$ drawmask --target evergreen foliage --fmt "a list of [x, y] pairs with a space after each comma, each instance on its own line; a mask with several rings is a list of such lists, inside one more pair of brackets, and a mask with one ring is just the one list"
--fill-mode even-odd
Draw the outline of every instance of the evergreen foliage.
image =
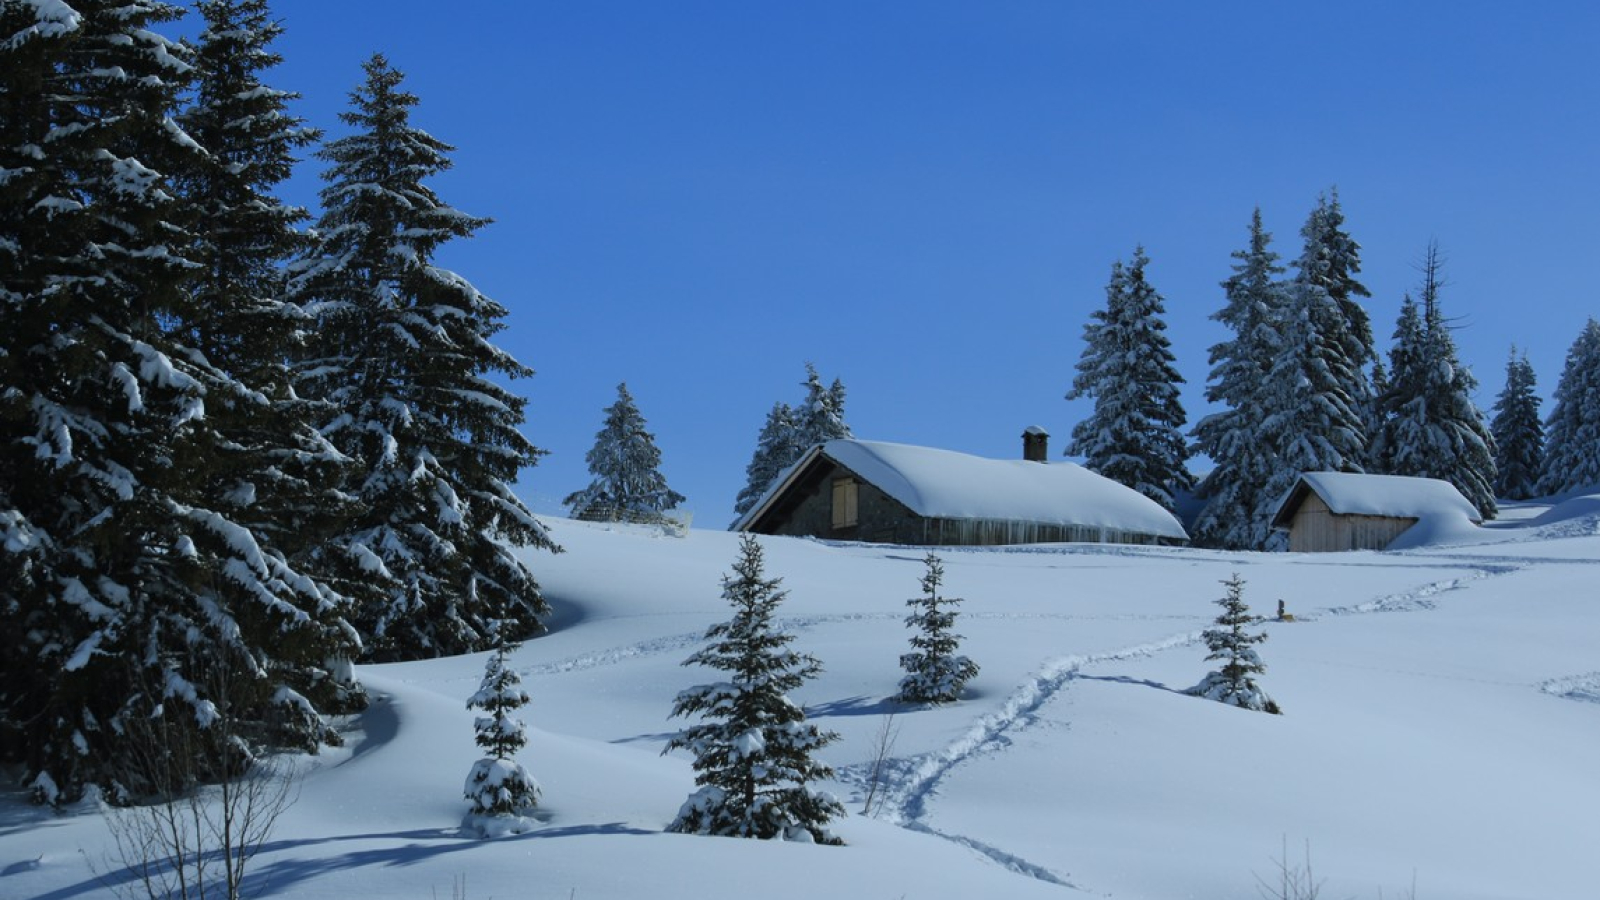
[[354, 132], [326, 145], [317, 155], [328, 163], [315, 247], [293, 268], [292, 294], [315, 322], [297, 379], [302, 393], [334, 410], [322, 433], [355, 464], [345, 488], [357, 501], [357, 514], [328, 544], [329, 552], [360, 563], [374, 586], [373, 598], [353, 612], [372, 659], [389, 660], [462, 653], [490, 646], [489, 610], [501, 610], [518, 636], [534, 632], [546, 607], [533, 576], [514, 551], [518, 547], [554, 548], [543, 527], [510, 489], [519, 472], [542, 454], [519, 433], [526, 401], [494, 382], [491, 373], [517, 379], [533, 373], [491, 342], [507, 311], [455, 273], [433, 264], [434, 253], [449, 240], [468, 237], [487, 222], [444, 205], [424, 181], [448, 168], [451, 147], [409, 124], [416, 97], [402, 89], [403, 76], [379, 54], [364, 64], [366, 76], [341, 119]]
[[1493, 407], [1495, 414], [1490, 426], [1496, 450], [1496, 492], [1499, 497], [1514, 500], [1525, 500], [1537, 495], [1537, 484], [1543, 462], [1545, 435], [1539, 411], [1541, 399], [1536, 392], [1536, 375], [1525, 354], [1519, 356], [1513, 347], [1506, 371], [1506, 382]]
[[1085, 467], [1136, 490], [1172, 511], [1176, 492], [1193, 488], [1193, 480], [1185, 466], [1188, 450], [1181, 430], [1186, 421], [1176, 386], [1182, 383], [1166, 333], [1164, 301], [1144, 277], [1148, 260], [1141, 245], [1126, 268], [1120, 261], [1113, 265], [1105, 309], [1095, 311], [1084, 331], [1085, 344], [1067, 400], [1086, 397], [1094, 399], [1094, 412], [1074, 428], [1067, 454], [1086, 457]]
[[900, 657], [901, 666], [907, 673], [901, 680], [896, 700], [903, 703], [943, 704], [959, 700], [965, 684], [978, 674], [979, 667], [967, 657], [956, 653], [961, 636], [951, 632], [957, 615], [954, 607], [962, 603], [960, 599], [941, 596], [939, 592], [943, 579], [942, 561], [931, 552], [925, 558], [926, 571], [921, 580], [924, 595], [906, 601], [915, 610], [906, 620], [906, 625], [915, 631], [910, 640], [913, 651]]
[[[311, 217], [305, 209], [283, 203], [274, 193], [291, 174], [296, 151], [315, 142], [321, 134], [287, 111], [298, 95], [267, 86], [262, 77], [283, 60], [271, 47], [282, 33], [265, 0], [203, 0], [196, 5], [205, 23], [195, 45], [193, 102], [177, 120], [206, 151], [175, 180], [194, 217], [189, 255], [196, 262], [190, 287], [196, 318], [184, 324], [187, 340], [210, 361], [250, 390], [219, 395], [208, 404], [207, 415], [220, 434], [203, 489], [232, 519], [248, 527], [265, 548], [278, 553], [334, 591], [342, 607], [366, 588], [358, 566], [319, 555], [321, 541], [350, 513], [349, 498], [338, 488], [348, 461], [316, 430], [314, 417], [323, 412], [294, 394], [288, 360], [297, 350], [306, 319], [299, 307], [287, 301], [286, 263], [309, 247], [309, 237], [297, 227]], [[302, 685], [324, 712], [347, 712], [365, 701], [358, 688], [335, 679], [306, 680]], [[338, 656], [355, 656], [357, 646], [346, 636]], [[308, 669], [324, 664], [321, 658], [308, 658], [299, 662]]]
[[1358, 409], [1366, 409], [1372, 394], [1365, 367], [1378, 359], [1374, 335], [1369, 316], [1357, 298], [1371, 297], [1370, 291], [1356, 278], [1361, 268], [1359, 257], [1360, 247], [1344, 228], [1344, 217], [1336, 189], [1320, 199], [1301, 232], [1305, 246], [1296, 264], [1295, 283], [1320, 289], [1333, 304], [1321, 335], [1332, 344], [1325, 351], [1331, 360], [1338, 360], [1332, 371], [1340, 389]]
[[1553, 407], [1546, 425], [1545, 455], [1538, 487], [1539, 494], [1552, 495], [1600, 484], [1600, 323], [1591, 318], [1569, 350], [1561, 377], [1553, 394]]
[[814, 365], [808, 362], [806, 366], [807, 378], [803, 385], [807, 395], [795, 412], [795, 426], [798, 433], [793, 443], [799, 450], [796, 459], [812, 446], [836, 439], [847, 439], [853, 436], [844, 419], [845, 388], [837, 377], [830, 386], [824, 388]]
[[[92, 782], [107, 787], [113, 799], [132, 799], [154, 788], [153, 776], [128, 749], [129, 736], [154, 717], [185, 736], [171, 744], [188, 757], [170, 761], [203, 781], [234, 773], [260, 742], [307, 746], [330, 737], [303, 691], [329, 678], [322, 661], [354, 652], [357, 640], [341, 621], [340, 597], [290, 564], [266, 537], [233, 516], [241, 501], [217, 496], [230, 441], [228, 408], [250, 406], [259, 387], [208, 361], [206, 342], [241, 346], [202, 304], [204, 249], [195, 232], [214, 209], [187, 199], [204, 166], [204, 152], [173, 118], [192, 69], [190, 51], [161, 37], [154, 28], [181, 15], [179, 8], [146, 0], [78, 0], [72, 4], [0, 2], [0, 297], [7, 327], [0, 329], [0, 614], [9, 655], [0, 684], [0, 748], [24, 767], [38, 800], [70, 801]], [[213, 727], [222, 718], [241, 724], [243, 746]], [[240, 365], [237, 374], [255, 379], [257, 368]]]
[[1255, 645], [1267, 640], [1266, 632], [1249, 633], [1245, 630], [1264, 621], [1262, 617], [1251, 614], [1243, 599], [1244, 582], [1236, 573], [1223, 583], [1227, 589], [1225, 596], [1215, 602], [1223, 609], [1215, 621], [1216, 627], [1205, 631], [1202, 637], [1209, 651], [1206, 661], [1221, 661], [1221, 668], [1210, 673], [1187, 693], [1233, 706], [1280, 715], [1281, 710], [1273, 700], [1261, 691], [1253, 678], [1266, 670], [1255, 649]]
[[734, 510], [739, 517], [752, 510], [785, 469], [799, 458], [794, 410], [787, 403], [777, 402], [771, 409], [758, 436], [757, 445], [746, 471], [746, 483], [737, 496]]
[[[1304, 471], [1362, 472], [1368, 456], [1367, 413], [1373, 399], [1364, 364], [1375, 355], [1371, 350], [1370, 323], [1355, 298], [1369, 293], [1353, 276], [1359, 270], [1358, 247], [1342, 229], [1343, 220], [1336, 197], [1321, 200], [1302, 230], [1305, 243], [1294, 280], [1284, 286], [1284, 308], [1279, 324], [1281, 349], [1263, 379], [1261, 395], [1264, 411], [1257, 439], [1272, 468], [1260, 495], [1265, 504], [1274, 504], [1284, 497]], [[1279, 545], [1282, 538], [1272, 535], [1265, 550]]]
[[1483, 415], [1471, 398], [1478, 384], [1468, 368], [1460, 364], [1456, 348], [1440, 306], [1441, 263], [1437, 247], [1430, 244], [1423, 261], [1422, 311], [1409, 295], [1404, 299], [1391, 355], [1391, 373], [1381, 405], [1385, 415], [1371, 458], [1387, 474], [1441, 479], [1452, 483], [1486, 520], [1496, 513], [1493, 485], [1496, 476], [1493, 439]]
[[677, 695], [672, 711], [673, 716], [699, 716], [703, 721], [685, 728], [669, 741], [664, 752], [684, 748], [693, 754], [698, 790], [689, 797], [668, 829], [673, 832], [841, 844], [826, 828], [827, 822], [844, 814], [843, 806], [831, 795], [812, 789], [811, 782], [832, 777], [832, 768], [811, 758], [814, 752], [838, 739], [837, 733], [821, 731], [787, 695], [822, 670], [816, 658], [786, 649], [793, 637], [778, 631], [773, 617], [785, 594], [779, 588], [780, 580], [764, 578], [762, 548], [752, 535], [744, 535], [732, 574], [723, 577], [723, 597], [735, 608], [732, 620], [712, 626], [705, 635], [710, 644], [684, 662], [728, 673], [728, 680], [690, 688]]
[[670, 489], [660, 471], [661, 454], [626, 384], [618, 384], [618, 399], [606, 412], [605, 422], [586, 458], [593, 480], [589, 486], [566, 497], [564, 501], [574, 518], [645, 522], [661, 520], [665, 512], [676, 507], [685, 500], [684, 496]]
[[[475, 719], [475, 743], [488, 755], [474, 763], [464, 785], [464, 798], [472, 803], [470, 817], [517, 817], [536, 805], [541, 793], [540, 785], [514, 757], [527, 743], [525, 723], [514, 716], [515, 711], [531, 702], [518, 675], [507, 663], [508, 657], [519, 646], [506, 638], [503, 627], [496, 627], [497, 646], [487, 662], [480, 688], [467, 702], [468, 709], [481, 710], [486, 714]], [[486, 826], [482, 828], [486, 835], [492, 828]]]
[[795, 463], [813, 446], [830, 440], [852, 438], [852, 432], [844, 420], [845, 387], [837, 378], [830, 386], [824, 387], [814, 365], [807, 362], [807, 379], [802, 384], [807, 393], [799, 407], [777, 402], [770, 412], [758, 436], [757, 446], [746, 469], [747, 482], [736, 498], [735, 513], [741, 517], [754, 508], [783, 472]]
[[1224, 308], [1211, 317], [1228, 327], [1234, 336], [1210, 348], [1211, 371], [1206, 392], [1206, 400], [1223, 408], [1206, 416], [1194, 427], [1195, 451], [1209, 457], [1215, 466], [1199, 487], [1200, 496], [1208, 501], [1193, 526], [1196, 544], [1229, 549], [1265, 549], [1271, 536], [1269, 504], [1276, 499], [1262, 494], [1274, 467], [1259, 439], [1270, 407], [1262, 394], [1266, 377], [1280, 352], [1285, 288], [1276, 280], [1283, 272], [1257, 209], [1253, 212], [1248, 249], [1233, 252], [1235, 273], [1222, 284], [1227, 299]]

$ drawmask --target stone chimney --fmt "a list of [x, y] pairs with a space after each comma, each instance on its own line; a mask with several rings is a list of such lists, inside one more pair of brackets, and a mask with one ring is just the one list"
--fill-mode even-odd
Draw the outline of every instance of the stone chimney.
[[1048, 432], [1037, 426], [1029, 426], [1023, 433], [1023, 459], [1027, 461], [1042, 462], [1048, 462]]

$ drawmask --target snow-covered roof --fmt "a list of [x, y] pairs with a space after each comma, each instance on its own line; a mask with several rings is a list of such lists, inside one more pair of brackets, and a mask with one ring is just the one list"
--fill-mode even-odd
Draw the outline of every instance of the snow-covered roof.
[[1482, 522], [1481, 513], [1451, 484], [1443, 480], [1417, 477], [1329, 472], [1302, 473], [1295, 487], [1280, 502], [1273, 527], [1286, 527], [1305, 489], [1315, 492], [1335, 514], [1379, 516], [1397, 518], [1465, 517], [1472, 522]]
[[917, 514], [926, 518], [990, 520], [1099, 527], [1182, 540], [1189, 538], [1178, 520], [1154, 501], [1125, 486], [1069, 462], [1043, 463], [1018, 459], [995, 460], [947, 450], [884, 442], [841, 439], [818, 445], [790, 469], [735, 527], [741, 529], [758, 518], [787, 485], [820, 453], [853, 472]]

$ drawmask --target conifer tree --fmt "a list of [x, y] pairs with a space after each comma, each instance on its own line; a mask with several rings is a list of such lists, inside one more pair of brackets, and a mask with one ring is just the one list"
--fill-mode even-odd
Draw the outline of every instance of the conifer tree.
[[908, 673], [902, 678], [896, 698], [898, 702], [940, 704], [959, 701], [964, 685], [978, 674], [979, 667], [966, 656], [957, 654], [960, 636], [951, 632], [957, 614], [953, 608], [961, 603], [960, 599], [941, 596], [939, 592], [943, 579], [942, 561], [930, 551], [924, 560], [927, 570], [921, 580], [923, 596], [906, 601], [916, 611], [906, 619], [906, 625], [915, 631], [910, 640], [913, 650], [900, 658], [901, 667]]
[[1544, 449], [1544, 428], [1539, 412], [1541, 398], [1537, 395], [1535, 373], [1525, 354], [1519, 356], [1514, 346], [1506, 370], [1506, 383], [1493, 408], [1495, 413], [1491, 426], [1496, 452], [1497, 479], [1495, 487], [1498, 496], [1513, 500], [1525, 500], [1537, 495], [1537, 483], [1542, 466]]
[[1392, 375], [1381, 404], [1386, 416], [1371, 455], [1388, 474], [1441, 479], [1452, 483], [1487, 520], [1496, 514], [1493, 483], [1495, 478], [1494, 445], [1487, 423], [1471, 397], [1478, 384], [1468, 368], [1460, 364], [1455, 345], [1440, 305], [1441, 261], [1436, 245], [1430, 245], [1423, 260], [1422, 311], [1408, 295], [1404, 300], [1391, 357]]
[[515, 712], [529, 703], [531, 699], [522, 688], [520, 676], [508, 665], [508, 658], [519, 646], [509, 639], [502, 623], [496, 623], [496, 648], [487, 660], [480, 688], [467, 702], [467, 708], [481, 710], [486, 714], [475, 719], [475, 743], [488, 755], [474, 763], [464, 785], [464, 796], [472, 805], [468, 820], [487, 838], [501, 831], [523, 831], [528, 824], [519, 817], [536, 805], [541, 794], [541, 786], [515, 758], [527, 742], [525, 722], [515, 717]]
[[554, 548], [543, 527], [510, 489], [519, 472], [542, 455], [519, 431], [526, 403], [489, 376], [527, 377], [531, 371], [489, 340], [504, 327], [505, 308], [432, 260], [448, 240], [468, 237], [488, 222], [446, 206], [424, 181], [448, 168], [451, 147], [409, 123], [417, 98], [402, 88], [403, 76], [379, 54], [364, 64], [365, 78], [341, 119], [354, 132], [326, 145], [317, 155], [329, 163], [315, 247], [293, 270], [292, 294], [315, 322], [298, 376], [302, 394], [337, 410], [322, 432], [356, 467], [345, 488], [358, 502], [358, 513], [330, 543], [332, 548], [364, 563], [378, 596], [354, 610], [354, 619], [375, 659], [399, 659], [461, 653], [490, 646], [489, 610], [500, 610], [517, 636], [535, 631], [546, 608], [533, 575], [513, 550], [519, 547]]
[[752, 535], [744, 535], [732, 574], [723, 577], [723, 597], [734, 607], [734, 617], [707, 630], [708, 645], [684, 662], [728, 673], [727, 680], [686, 689], [675, 698], [673, 716], [698, 716], [704, 721], [687, 727], [669, 741], [664, 752], [682, 748], [693, 754], [698, 788], [687, 800], [668, 829], [673, 832], [841, 844], [825, 825], [845, 812], [835, 797], [812, 788], [810, 783], [833, 776], [831, 768], [811, 756], [839, 736], [807, 722], [804, 710], [786, 696], [822, 671], [816, 658], [786, 649], [794, 637], [777, 631], [774, 615], [785, 594], [779, 588], [780, 580], [764, 577], [762, 548]]
[[[193, 104], [179, 116], [179, 123], [206, 151], [175, 180], [193, 212], [191, 257], [196, 263], [190, 288], [197, 317], [186, 326], [187, 339], [212, 363], [250, 390], [215, 396], [206, 410], [220, 436], [203, 490], [233, 519], [249, 528], [266, 550], [280, 554], [327, 586], [343, 607], [365, 588], [366, 578], [353, 560], [323, 553], [322, 542], [352, 510], [339, 483], [348, 462], [315, 428], [315, 416], [333, 417], [294, 394], [289, 366], [306, 319], [298, 306], [287, 301], [286, 263], [309, 247], [309, 237], [297, 227], [311, 216], [305, 209], [282, 202], [274, 193], [291, 174], [296, 151], [314, 143], [321, 135], [287, 110], [298, 95], [268, 87], [262, 77], [283, 60], [272, 48], [283, 28], [272, 19], [267, 0], [202, 0], [196, 5], [205, 23], [195, 45]], [[356, 685], [301, 676], [302, 689], [313, 693], [324, 712], [346, 711], [363, 701]], [[313, 655], [297, 662], [312, 674], [326, 661]], [[340, 637], [342, 657], [358, 652], [346, 636]]]
[[747, 481], [737, 497], [734, 510], [741, 517], [754, 508], [783, 471], [798, 458], [798, 436], [794, 411], [787, 403], [779, 402], [774, 404], [759, 434], [756, 448], [746, 470]]
[[605, 422], [586, 458], [593, 480], [589, 486], [564, 499], [574, 518], [650, 522], [663, 520], [665, 513], [684, 501], [684, 496], [670, 489], [660, 471], [661, 454], [626, 384], [618, 384], [618, 399], [606, 412]]
[[1085, 397], [1094, 399], [1094, 412], [1074, 428], [1067, 454], [1084, 456], [1089, 469], [1136, 490], [1170, 510], [1175, 508], [1175, 493], [1193, 487], [1193, 479], [1186, 469], [1187, 447], [1181, 430], [1186, 421], [1176, 386], [1182, 383], [1165, 331], [1164, 300], [1144, 278], [1148, 260], [1141, 245], [1126, 268], [1120, 261], [1113, 265], [1105, 309], [1095, 311], [1084, 331], [1085, 344], [1067, 400]]
[[1278, 705], [1259, 688], [1253, 678], [1266, 670], [1253, 646], [1266, 640], [1266, 632], [1248, 633], [1246, 629], [1265, 620], [1250, 613], [1242, 595], [1244, 581], [1236, 574], [1222, 582], [1227, 588], [1226, 595], [1215, 602], [1223, 609], [1215, 621], [1216, 628], [1205, 630], [1203, 637], [1209, 651], [1206, 661], [1220, 661], [1223, 667], [1210, 673], [1187, 693], [1233, 706], [1276, 714], [1282, 713]]
[[1323, 328], [1324, 338], [1333, 344], [1328, 348], [1329, 357], [1338, 361], [1332, 372], [1341, 390], [1358, 409], [1366, 409], [1372, 394], [1365, 367], [1378, 358], [1370, 317], [1357, 298], [1371, 297], [1370, 291], [1355, 277], [1360, 273], [1359, 245], [1344, 228], [1344, 217], [1337, 190], [1333, 189], [1328, 196], [1321, 197], [1302, 231], [1305, 243], [1301, 257], [1296, 261], [1296, 284], [1320, 289], [1332, 301], [1333, 307]]
[[258, 740], [306, 745], [329, 735], [296, 685], [316, 676], [305, 661], [351, 652], [354, 636], [340, 627], [338, 598], [222, 509], [212, 488], [226, 442], [220, 412], [255, 390], [212, 364], [194, 340], [207, 316], [194, 291], [197, 210], [178, 185], [201, 164], [202, 151], [173, 118], [191, 70], [188, 50], [157, 35], [155, 27], [182, 14], [176, 7], [146, 0], [77, 0], [73, 4], [0, 2], [0, 286], [7, 317], [0, 339], [0, 496], [4, 497], [0, 598], [10, 655], [0, 680], [0, 708], [7, 755], [17, 754], [39, 800], [64, 802], [99, 782], [114, 800], [137, 797], [155, 783], [128, 743], [154, 717], [185, 735], [169, 762], [202, 780], [234, 773], [254, 746], [239, 746], [213, 725], [221, 718], [240, 722]]
[[1227, 298], [1224, 308], [1212, 316], [1230, 329], [1234, 336], [1210, 348], [1211, 372], [1206, 392], [1207, 400], [1224, 408], [1203, 418], [1194, 428], [1195, 450], [1211, 458], [1215, 467], [1199, 487], [1200, 496], [1208, 500], [1194, 526], [1195, 541], [1201, 545], [1231, 549], [1264, 549], [1270, 536], [1270, 513], [1264, 509], [1272, 500], [1261, 495], [1274, 466], [1259, 441], [1268, 407], [1262, 393], [1264, 381], [1280, 351], [1284, 290], [1276, 280], [1284, 271], [1270, 247], [1271, 235], [1263, 228], [1259, 207], [1253, 214], [1248, 249], [1234, 252], [1234, 274], [1222, 284]]
[[1567, 354], [1563, 371], [1553, 395], [1554, 404], [1546, 425], [1546, 448], [1538, 490], [1541, 495], [1552, 495], [1600, 484], [1600, 322], [1590, 318]]
[[795, 423], [797, 434], [795, 445], [798, 450], [796, 459], [812, 446], [836, 439], [847, 439], [853, 436], [844, 419], [845, 388], [837, 377], [829, 388], [823, 386], [814, 365], [807, 362], [807, 380], [801, 384], [806, 390], [806, 398], [796, 410]]
[[781, 402], [774, 405], [759, 434], [756, 448], [746, 469], [747, 481], [736, 500], [735, 513], [741, 517], [754, 508], [783, 472], [800, 459], [811, 447], [830, 440], [852, 438], [852, 432], [844, 420], [845, 387], [837, 378], [829, 387], [824, 387], [814, 365], [807, 362], [807, 380], [801, 384], [807, 392], [800, 405], [792, 407]]
[[[1294, 280], [1285, 285], [1280, 331], [1281, 349], [1264, 377], [1260, 396], [1265, 410], [1257, 438], [1272, 468], [1260, 495], [1268, 506], [1284, 496], [1304, 471], [1363, 472], [1369, 455], [1366, 421], [1372, 398], [1364, 363], [1373, 358], [1369, 320], [1355, 298], [1369, 293], [1353, 276], [1359, 271], [1358, 247], [1342, 229], [1343, 218], [1335, 195], [1332, 201], [1322, 199], [1302, 230], [1305, 242]], [[1267, 549], [1281, 545], [1281, 536], [1269, 537]]]

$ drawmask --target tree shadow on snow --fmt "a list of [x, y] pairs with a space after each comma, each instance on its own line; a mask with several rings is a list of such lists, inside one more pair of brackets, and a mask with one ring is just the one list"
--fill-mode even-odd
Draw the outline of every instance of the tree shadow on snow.
[[602, 824], [539, 828], [523, 833], [488, 839], [454, 828], [418, 830], [377, 834], [349, 835], [315, 839], [274, 841], [262, 853], [293, 853], [298, 849], [341, 841], [364, 840], [386, 840], [400, 842], [395, 846], [370, 848], [309, 859], [301, 858], [277, 859], [259, 865], [247, 876], [243, 895], [254, 896], [273, 894], [292, 895], [296, 886], [330, 873], [357, 871], [365, 867], [408, 867], [430, 862], [458, 853], [468, 852], [486, 845], [592, 835], [613, 836], [645, 836], [659, 833], [615, 822]]
[[619, 745], [648, 742], [653, 743], [664, 743], [680, 733], [676, 731], [670, 732], [646, 733], [628, 737], [613, 739], [608, 743]]
[[1155, 681], [1144, 679], [1138, 679], [1127, 676], [1100, 676], [1078, 673], [1073, 676], [1073, 680], [1092, 680], [1153, 688], [1175, 694], [1183, 694], [1184, 690], [1172, 688], [1164, 684]]
[[888, 715], [909, 711], [918, 708], [913, 705], [904, 705], [887, 698], [872, 699], [862, 696], [806, 706], [807, 718], [823, 718], [857, 716]]
[[[593, 835], [618, 836], [649, 836], [658, 832], [615, 823], [538, 828], [525, 833], [486, 840], [454, 827], [270, 841], [260, 849], [261, 858], [339, 842], [356, 841], [392, 841], [398, 844], [310, 858], [275, 859], [251, 866], [240, 889], [243, 896], [293, 895], [297, 886], [331, 873], [356, 871], [364, 867], [410, 867], [489, 844]], [[134, 894], [143, 891], [136, 874], [128, 869], [120, 869], [41, 895], [34, 900], [63, 900], [97, 894], [109, 890], [121, 897], [131, 888]]]

